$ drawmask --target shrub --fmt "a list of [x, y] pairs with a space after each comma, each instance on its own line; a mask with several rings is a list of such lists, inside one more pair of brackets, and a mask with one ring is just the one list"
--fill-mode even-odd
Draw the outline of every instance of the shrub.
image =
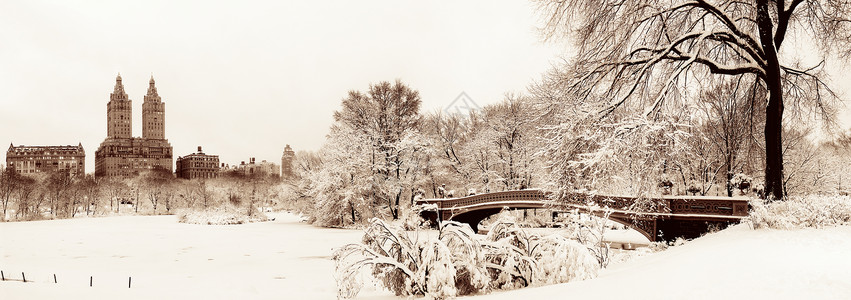
[[600, 267], [594, 257], [585, 246], [575, 241], [556, 235], [542, 237], [524, 230], [512, 222], [502, 221], [493, 225], [487, 237], [488, 243], [488, 258], [491, 270], [492, 287], [504, 289], [522, 287], [533, 285], [542, 285], [568, 282], [574, 280], [582, 280], [595, 277]]
[[792, 197], [784, 201], [776, 201], [768, 203], [760, 199], [755, 199], [750, 202], [752, 208], [749, 219], [754, 228], [792, 229], [799, 228], [822, 228], [828, 226], [851, 225], [851, 196], [831, 196], [809, 195], [801, 197]]
[[472, 294], [492, 288], [509, 288], [565, 282], [576, 279], [584, 279], [596, 276], [599, 267], [594, 258], [583, 245], [560, 236], [541, 237], [524, 231], [514, 223], [500, 222], [494, 225], [485, 241], [479, 242], [468, 225], [455, 222], [443, 222], [437, 239], [412, 239], [400, 228], [391, 226], [375, 217], [365, 231], [362, 243], [346, 245], [334, 252], [338, 297], [351, 298], [357, 295], [362, 285], [360, 277], [362, 269], [369, 267], [372, 275], [386, 288], [399, 296], [423, 295], [438, 299], [450, 298], [455, 296]]
[[193, 208], [187, 209], [182, 209], [177, 211], [178, 221], [182, 223], [194, 224], [217, 225], [231, 225], [267, 221], [268, 217], [262, 212], [253, 207], [250, 208], [252, 211], [250, 215], [246, 214], [245, 208], [238, 208], [228, 205], [204, 209]]
[[[409, 239], [406, 233], [399, 228], [392, 227], [378, 218], [373, 218], [365, 230], [363, 239], [361, 244], [348, 244], [333, 252], [339, 298], [352, 298], [358, 294], [362, 285], [360, 281], [360, 272], [362, 268], [371, 267], [373, 276], [385, 287], [399, 296], [418, 295], [428, 294], [436, 298], [441, 299], [454, 295], [454, 290], [447, 288], [442, 288], [448, 284], [440, 281], [451, 277], [454, 283], [454, 273], [448, 274], [452, 270], [448, 250], [444, 245], [430, 241], [425, 241], [416, 244]], [[432, 274], [425, 273], [432, 270]]]

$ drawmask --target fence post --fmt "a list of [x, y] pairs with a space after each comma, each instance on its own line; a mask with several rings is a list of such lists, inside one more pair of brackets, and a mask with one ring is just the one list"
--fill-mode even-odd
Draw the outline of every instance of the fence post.
[[90, 287], [92, 287], [93, 277], [94, 276], [90, 276]]
[[54, 279], [54, 283], [58, 283], [57, 280], [56, 274], [53, 274]]
[[2, 277], [2, 281], [5, 281], [5, 277], [2, 271], [0, 271], [0, 277]]
[[131, 288], [132, 278], [133, 277], [128, 277], [128, 288]]
[[26, 278], [24, 272], [22, 272], [22, 274], [23, 282], [26, 283]]

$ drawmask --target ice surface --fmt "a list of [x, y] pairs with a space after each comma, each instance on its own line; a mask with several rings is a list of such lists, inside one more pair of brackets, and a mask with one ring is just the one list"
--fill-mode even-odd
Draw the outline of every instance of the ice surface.
[[[0, 269], [19, 280], [22, 272], [36, 283], [0, 282], [0, 299], [273, 299], [335, 299], [336, 291], [330, 255], [333, 247], [360, 241], [363, 231], [319, 228], [300, 222], [300, 218], [291, 214], [278, 214], [274, 222], [255, 223], [240, 225], [199, 225], [178, 223], [175, 216], [115, 217], [8, 223], [0, 223]], [[132, 288], [127, 289], [128, 279], [132, 275]], [[93, 287], [89, 288], [89, 276], [93, 276]], [[53, 274], [57, 275], [58, 284], [53, 284]], [[370, 296], [368, 287], [363, 295]]]

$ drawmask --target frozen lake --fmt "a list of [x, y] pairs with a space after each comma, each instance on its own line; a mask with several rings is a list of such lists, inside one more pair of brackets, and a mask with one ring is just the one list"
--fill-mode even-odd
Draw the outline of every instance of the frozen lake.
[[[147, 299], [155, 296], [200, 298], [261, 299], [269, 298], [304, 299], [334, 299], [336, 295], [331, 254], [332, 248], [360, 241], [363, 231], [319, 228], [301, 222], [296, 215], [284, 213], [272, 216], [277, 218], [272, 222], [224, 226], [196, 225], [178, 223], [175, 216], [112, 217], [11, 223], [0, 223], [0, 268], [6, 277], [20, 280], [22, 271], [31, 283], [0, 282], [0, 293], [4, 299], [109, 298], [113, 297]], [[129, 277], [132, 277], [132, 289], [127, 289]], [[94, 287], [88, 288], [91, 275]], [[54, 284], [53, 273], [57, 276], [58, 284]]]

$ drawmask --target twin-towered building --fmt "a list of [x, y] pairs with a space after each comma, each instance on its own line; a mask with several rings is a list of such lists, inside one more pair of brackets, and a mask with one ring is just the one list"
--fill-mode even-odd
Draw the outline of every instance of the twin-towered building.
[[162, 169], [172, 172], [173, 160], [172, 147], [165, 137], [165, 105], [158, 93], [152, 76], [149, 82], [149, 86], [142, 107], [142, 137], [132, 137], [132, 102], [124, 90], [122, 79], [119, 73], [116, 79], [114, 90], [110, 95], [110, 100], [107, 104], [107, 136], [95, 153], [95, 176], [99, 177], [110, 176], [131, 177], [147, 170]]
[[[142, 105], [142, 137], [133, 137], [132, 126], [133, 121], [132, 102], [126, 92], [120, 74], [116, 78], [114, 89], [107, 104], [107, 136], [95, 153], [95, 177], [133, 177], [147, 170], [160, 169], [175, 173], [179, 177], [189, 179], [218, 177], [219, 172], [229, 168], [220, 168], [218, 156], [203, 153], [199, 145], [198, 152], [177, 158], [176, 166], [173, 170], [173, 152], [171, 144], [165, 137], [165, 105], [158, 93], [152, 76], [149, 82], [149, 86]], [[11, 145], [7, 151], [7, 166], [22, 174], [54, 172], [66, 172], [71, 175], [85, 175], [85, 152], [81, 144], [77, 146], [17, 146]], [[294, 175], [292, 166], [295, 152], [286, 144], [280, 167], [271, 162], [263, 161], [257, 165], [252, 157], [248, 164], [243, 163], [232, 168], [247, 175], [262, 174], [280, 174], [281, 177], [290, 178]]]

